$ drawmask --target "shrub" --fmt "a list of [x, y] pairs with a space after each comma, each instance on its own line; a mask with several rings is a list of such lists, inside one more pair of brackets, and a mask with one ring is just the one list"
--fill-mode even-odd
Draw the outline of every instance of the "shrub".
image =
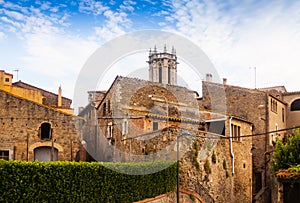
[[273, 171], [277, 171], [281, 169], [287, 169], [293, 166], [300, 164], [300, 134], [299, 130], [294, 130], [292, 134], [288, 139], [287, 137], [287, 143], [284, 144], [282, 141], [277, 138], [276, 143], [276, 147], [273, 159], [272, 166]]
[[[83, 162], [34, 162], [6, 161], [0, 160], [0, 202], [4, 202], [13, 200], [16, 202], [131, 202], [159, 195], [176, 189], [176, 175], [177, 164], [175, 163], [163, 170], [155, 173], [143, 175], [128, 175], [111, 170], [104, 166], [104, 163], [96, 162], [91, 163]], [[146, 163], [108, 163], [116, 165], [113, 167], [131, 167], [133, 171], [167, 166], [171, 163], [161, 162], [148, 162]]]
[[212, 172], [211, 171], [209, 160], [206, 160], [205, 164], [204, 162], [204, 169], [207, 175], [208, 175]]

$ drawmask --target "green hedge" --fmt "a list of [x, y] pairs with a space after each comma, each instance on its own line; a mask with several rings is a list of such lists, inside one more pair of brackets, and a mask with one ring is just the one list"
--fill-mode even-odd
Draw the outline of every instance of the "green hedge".
[[[163, 170], [155, 173], [144, 175], [130, 175], [116, 172], [107, 168], [104, 163], [96, 162], [91, 163], [83, 162], [34, 162], [6, 161], [0, 160], [0, 202], [96, 202], [132, 202], [159, 195], [176, 189], [176, 163], [175, 163]], [[145, 163], [109, 163], [108, 165], [121, 168], [129, 168], [134, 171], [139, 170], [145, 170], [151, 168], [163, 168], [171, 164], [167, 162], [149, 162]]]

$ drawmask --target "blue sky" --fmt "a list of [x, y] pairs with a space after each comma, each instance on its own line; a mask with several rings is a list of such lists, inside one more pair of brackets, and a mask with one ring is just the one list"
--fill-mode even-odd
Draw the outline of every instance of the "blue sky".
[[[146, 29], [155, 29], [169, 31], [184, 36], [199, 46], [212, 61], [220, 76], [228, 78], [228, 84], [250, 87], [254, 87], [254, 70], [249, 67], [256, 67], [257, 75], [257, 87], [263, 87], [277, 85], [285, 85], [289, 91], [300, 90], [298, 79], [300, 72], [299, 64], [300, 54], [300, 1], [283, 1], [279, 0], [269, 1], [264, 0], [260, 1], [249, 0], [241, 1], [230, 0], [226, 1], [218, 0], [172, 0], [156, 1], [152, 0], [138, 1], [131, 0], [119, 1], [102, 1], [90, 0], [68, 1], [30, 1], [24, 0], [16, 1], [0, 0], [0, 68], [14, 74], [14, 80], [17, 80], [15, 69], [19, 70], [18, 79], [51, 91], [56, 92], [61, 83], [64, 95], [72, 98], [77, 75], [90, 55], [103, 44], [123, 34]], [[146, 66], [145, 62], [148, 58], [138, 58]], [[184, 71], [184, 67], [179, 65], [179, 73]], [[135, 58], [131, 63], [137, 62]], [[149, 48], [155, 46], [149, 44]]]

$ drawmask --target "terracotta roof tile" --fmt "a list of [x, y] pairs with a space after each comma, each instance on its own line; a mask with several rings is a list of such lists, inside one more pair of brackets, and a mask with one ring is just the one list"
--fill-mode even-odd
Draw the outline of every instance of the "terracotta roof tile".
[[278, 178], [288, 179], [293, 178], [300, 178], [300, 172], [294, 172], [288, 169], [282, 169], [275, 173], [275, 176]]

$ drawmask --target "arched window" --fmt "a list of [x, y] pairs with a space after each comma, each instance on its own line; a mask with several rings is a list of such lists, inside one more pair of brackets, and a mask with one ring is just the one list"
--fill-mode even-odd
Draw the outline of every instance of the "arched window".
[[48, 123], [42, 123], [40, 127], [40, 139], [43, 140], [50, 140], [51, 138], [51, 133], [52, 135], [51, 129], [51, 125]]
[[160, 64], [159, 69], [159, 83], [162, 83], [162, 68]]
[[299, 111], [300, 109], [300, 99], [296, 99], [298, 100], [293, 101], [291, 105], [291, 111]]

